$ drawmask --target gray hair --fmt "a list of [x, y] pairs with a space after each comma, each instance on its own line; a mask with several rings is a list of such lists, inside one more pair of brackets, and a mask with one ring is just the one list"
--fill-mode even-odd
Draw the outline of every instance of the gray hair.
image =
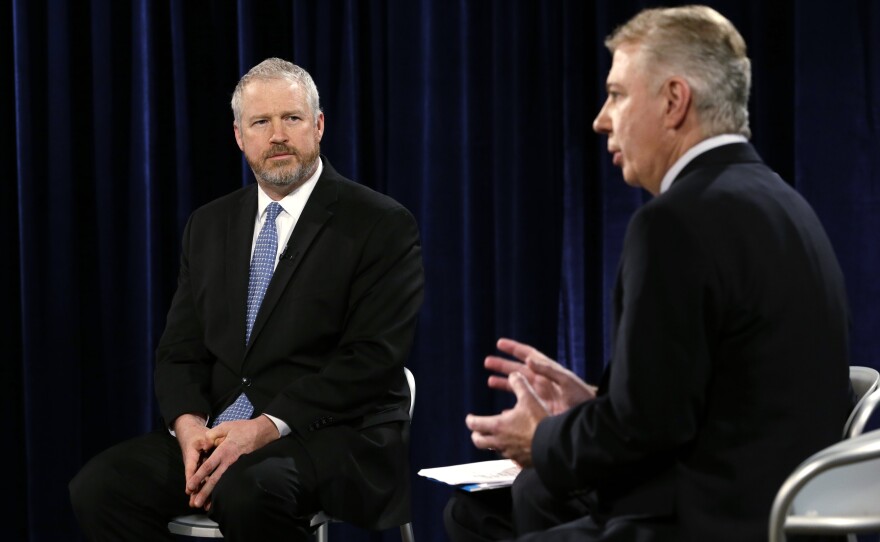
[[750, 137], [748, 102], [751, 83], [751, 67], [744, 40], [732, 23], [716, 11], [706, 6], [691, 5], [678, 7], [646, 9], [618, 28], [605, 41], [605, 45], [613, 53], [622, 44], [637, 44], [641, 46], [644, 64], [658, 80], [677, 75], [685, 78], [692, 90], [695, 109], [706, 137], [727, 133], [735, 133]]
[[302, 68], [292, 63], [275, 57], [266, 59], [249, 70], [238, 82], [232, 95], [231, 103], [235, 124], [240, 126], [243, 90], [249, 83], [255, 80], [263, 80], [284, 79], [297, 84], [305, 91], [308, 104], [310, 108], [315, 122], [317, 123], [318, 116], [321, 111], [318, 90], [310, 74]]

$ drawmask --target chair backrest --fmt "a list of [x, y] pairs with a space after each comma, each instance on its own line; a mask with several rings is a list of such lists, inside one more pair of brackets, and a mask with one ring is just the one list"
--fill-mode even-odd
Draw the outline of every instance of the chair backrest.
[[878, 404], [880, 404], [880, 389], [876, 389], [860, 400], [850, 416], [845, 429], [845, 437], [850, 438], [861, 435], [864, 431], [873, 414], [877, 409]]
[[414, 405], [416, 396], [416, 386], [414, 376], [408, 367], [404, 367], [405, 374], [410, 390], [410, 395], [411, 400], [409, 410], [409, 416], [412, 421], [414, 409]]
[[854, 390], [858, 398], [862, 398], [879, 387], [880, 383], [880, 372], [870, 367], [858, 366], [850, 366], [850, 379]]
[[781, 487], [772, 506], [769, 525], [769, 542], [784, 542], [786, 533], [815, 534], [845, 534], [859, 532], [880, 531], [880, 430], [875, 430], [837, 443], [818, 452], [806, 460], [792, 473]]
[[880, 372], [870, 367], [850, 366], [850, 378], [853, 388], [858, 400], [844, 426], [843, 437], [848, 438], [860, 435], [863, 431], [875, 408], [880, 400], [880, 379]]

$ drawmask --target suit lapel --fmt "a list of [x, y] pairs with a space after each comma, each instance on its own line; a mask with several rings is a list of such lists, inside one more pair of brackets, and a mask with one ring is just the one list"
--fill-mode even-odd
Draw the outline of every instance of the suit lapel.
[[243, 353], [246, 330], [247, 294], [248, 288], [249, 272], [255, 220], [257, 209], [257, 190], [255, 184], [252, 189], [244, 191], [236, 210], [230, 217], [227, 234], [227, 242], [226, 275], [228, 298], [228, 313], [232, 321], [232, 329], [240, 330], [240, 339], [232, 342], [240, 347]]
[[290, 281], [318, 234], [333, 215], [331, 208], [338, 196], [337, 174], [325, 159], [324, 169], [298, 220], [269, 284], [252, 329], [250, 343], [247, 347], [248, 352], [256, 339]]

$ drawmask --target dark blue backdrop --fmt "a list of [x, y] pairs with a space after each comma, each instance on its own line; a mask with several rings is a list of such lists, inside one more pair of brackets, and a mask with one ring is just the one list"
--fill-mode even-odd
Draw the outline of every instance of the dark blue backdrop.
[[[327, 121], [323, 149], [339, 172], [396, 197], [414, 212], [421, 224], [427, 279], [427, 296], [410, 365], [419, 383], [412, 442], [415, 531], [420, 542], [444, 540], [440, 515], [449, 490], [415, 476], [416, 469], [485, 458], [473, 449], [462, 421], [467, 412], [489, 413], [509, 404], [509, 397], [487, 391], [481, 361], [501, 334], [530, 342], [595, 381], [607, 356], [608, 296], [626, 222], [646, 195], [625, 186], [589, 126], [600, 105], [610, 59], [601, 42], [613, 28], [650, 3], [631, 0], [413, 1], [13, 0], [0, 7], [1, 109], [1, 233], [8, 256], [2, 260], [4, 322], [2, 375], [5, 456], [13, 459], [1, 493], [4, 540], [54, 541], [79, 539], [67, 498], [66, 483], [86, 459], [115, 442], [152, 428], [156, 420], [151, 379], [153, 353], [175, 284], [181, 230], [191, 209], [252, 180], [233, 141], [228, 100], [238, 76], [266, 56], [283, 56], [309, 69], [319, 86]], [[880, 43], [880, 4], [870, 0], [821, 2], [709, 1], [732, 20], [746, 37], [755, 70], [751, 108], [754, 141], [762, 156], [814, 204], [836, 247], [848, 281], [853, 317], [852, 364], [880, 367]], [[349, 540], [381, 537], [352, 530], [339, 537]]]

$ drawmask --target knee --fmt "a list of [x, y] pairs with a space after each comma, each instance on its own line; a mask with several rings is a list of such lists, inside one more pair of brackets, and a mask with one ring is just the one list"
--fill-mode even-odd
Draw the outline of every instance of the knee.
[[534, 469], [523, 469], [515, 479], [511, 489], [511, 496], [514, 510], [526, 510], [537, 507], [542, 508], [549, 501], [554, 500], [544, 486]]
[[455, 493], [447, 502], [443, 512], [443, 520], [446, 533], [450, 541], [457, 542], [467, 540], [470, 533], [475, 527], [470, 525], [471, 521], [467, 516], [467, 506], [462, 504], [461, 500]]
[[443, 513], [443, 520], [446, 531], [450, 535], [457, 530], [458, 523], [456, 510], [457, 502], [456, 497], [453, 495], [446, 503]]
[[224, 473], [214, 488], [211, 495], [212, 507], [215, 514], [225, 514], [232, 511], [240, 511], [246, 515], [248, 506], [256, 506], [260, 496], [260, 492], [254, 490], [254, 486], [235, 474], [232, 469]]
[[[481, 518], [485, 515], [485, 511], [490, 508], [483, 501], [486, 496], [477, 496], [466, 493], [455, 491], [452, 496], [448, 500], [443, 512], [444, 525], [448, 533], [452, 533], [460, 531], [463, 529], [470, 530], [474, 528], [474, 523], [478, 523]], [[484, 497], [483, 499], [477, 497]]]
[[223, 474], [212, 492], [212, 501], [213, 515], [219, 518], [228, 517], [257, 517], [271, 510], [280, 509], [296, 513], [301, 494], [301, 489], [295, 476], [285, 476], [277, 468], [276, 461], [269, 460], [257, 465], [249, 465], [244, 461], [236, 462]]
[[85, 465], [72, 479], [68, 484], [69, 496], [72, 507], [77, 517], [82, 518], [87, 518], [98, 511], [103, 509], [106, 503], [115, 501], [120, 485], [110, 469], [106, 469], [104, 465], [96, 458]]
[[449, 539], [454, 542], [464, 542], [507, 539], [512, 537], [514, 533], [511, 522], [510, 493], [505, 488], [490, 491], [474, 493], [468, 493], [456, 490], [448, 501], [444, 511], [444, 527]]

